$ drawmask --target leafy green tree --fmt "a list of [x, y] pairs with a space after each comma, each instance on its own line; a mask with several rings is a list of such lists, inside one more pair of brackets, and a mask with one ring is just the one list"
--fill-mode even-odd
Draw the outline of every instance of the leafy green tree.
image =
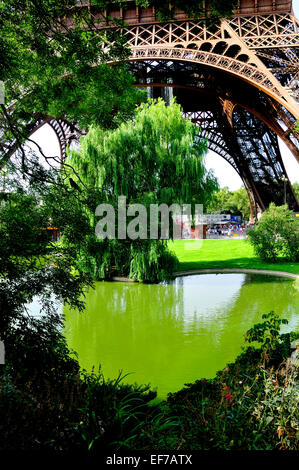
[[184, 201], [188, 202], [194, 197], [199, 201], [208, 197], [205, 193], [207, 183], [215, 183], [214, 177], [206, 171], [203, 162], [203, 156], [207, 149], [205, 140], [197, 140], [196, 135], [196, 129], [189, 119], [183, 119], [181, 106], [172, 101], [168, 107], [161, 98], [140, 106], [136, 113], [134, 122], [123, 123], [116, 131], [107, 132], [99, 128], [92, 128], [87, 136], [81, 139], [79, 151], [69, 151], [69, 160], [80, 175], [85, 184], [101, 189], [104, 200], [109, 201], [114, 197], [124, 195], [131, 201], [135, 199], [141, 200], [146, 196], [154, 201], [167, 203]]
[[[205, 203], [211, 192], [218, 186], [215, 178], [204, 169], [203, 156], [207, 149], [206, 142], [196, 137], [196, 129], [190, 121], [183, 118], [181, 107], [173, 101], [168, 106], [161, 100], [142, 105], [136, 114], [134, 122], [124, 123], [116, 130], [107, 132], [97, 127], [91, 128], [89, 134], [81, 140], [81, 145], [78, 151], [71, 151], [68, 160], [86, 187], [98, 189], [98, 204], [108, 202], [116, 207], [119, 196], [126, 196], [127, 204], [136, 203], [144, 204], [148, 209], [150, 204], [190, 203], [194, 207], [195, 203]], [[121, 273], [138, 279], [155, 280], [165, 277], [175, 265], [167, 253], [166, 244], [161, 240], [97, 240], [93, 237], [90, 241], [92, 257], [84, 255], [84, 260], [93, 264], [93, 273], [98, 277], [111, 274], [113, 265]], [[90, 216], [91, 224], [95, 224], [94, 209]], [[83, 185], [77, 180], [78, 187]]]
[[[51, 224], [48, 208], [40, 204], [40, 199], [35, 195], [19, 191], [18, 193], [8, 193], [0, 203], [0, 330], [1, 338], [5, 340], [5, 334], [23, 318], [26, 307], [32, 301], [35, 296], [39, 296], [42, 310], [46, 314], [55, 314], [55, 300], [63, 300], [72, 306], [80, 309], [83, 305], [80, 299], [86, 284], [92, 285], [90, 279], [85, 275], [74, 271], [74, 254], [59, 244], [51, 242], [50, 235], [51, 231], [47, 230]], [[69, 220], [67, 224], [71, 225], [73, 221]]]
[[229, 189], [226, 185], [225, 187], [221, 188], [212, 193], [206, 207], [206, 212], [209, 213], [220, 213], [225, 210], [229, 210], [230, 193]]
[[244, 187], [234, 191], [229, 191], [228, 187], [224, 187], [213, 193], [208, 203], [206, 208], [206, 212], [214, 213], [229, 212], [234, 215], [242, 214], [242, 220], [248, 220], [250, 217], [250, 206], [248, 194]]
[[235, 206], [236, 210], [242, 214], [242, 219], [245, 220], [249, 220], [250, 218], [250, 206], [248, 193], [244, 187], [239, 188], [241, 189], [236, 190], [231, 193], [231, 203], [232, 207]]
[[299, 200], [299, 184], [298, 182], [294, 182], [292, 186], [298, 200]]
[[[63, 118], [74, 124], [83, 131], [93, 124], [101, 125], [106, 128], [115, 127], [123, 120], [131, 117], [136, 104], [143, 100], [144, 92], [132, 87], [134, 80], [126, 65], [106, 66], [108, 61], [121, 61], [127, 57], [128, 49], [118, 28], [111, 28], [105, 31], [96, 28], [95, 19], [88, 8], [80, 8], [75, 0], [67, 0], [63, 2], [54, 2], [50, 0], [43, 0], [39, 2], [19, 0], [15, 2], [4, 0], [0, 1], [0, 47], [1, 51], [0, 66], [0, 80], [5, 83], [5, 104], [0, 104], [0, 169], [11, 158], [16, 149], [20, 149], [23, 172], [27, 169], [28, 152], [25, 152], [23, 146], [36, 121], [48, 115], [58, 119]], [[67, 16], [72, 18], [71, 24], [64, 20]]]
[[289, 210], [287, 205], [277, 206], [273, 202], [263, 214], [260, 221], [257, 224], [255, 228], [248, 231], [249, 239], [254, 248], [256, 254], [262, 259], [266, 261], [276, 262], [280, 259], [284, 259], [292, 261], [298, 261], [299, 257], [299, 221], [293, 217], [292, 211]]

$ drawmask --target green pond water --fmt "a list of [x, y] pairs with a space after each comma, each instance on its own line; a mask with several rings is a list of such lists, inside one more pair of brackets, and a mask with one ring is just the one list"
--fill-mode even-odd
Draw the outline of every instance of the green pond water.
[[69, 347], [77, 352], [81, 367], [91, 372], [93, 365], [97, 371], [100, 364], [105, 378], [116, 378], [120, 370], [124, 373], [130, 373], [123, 382], [143, 384], [151, 384], [152, 388], [157, 388], [158, 397], [165, 398], [168, 392], [173, 392], [200, 378], [211, 378], [229, 362], [233, 362], [244, 344], [244, 333], [255, 323], [261, 321], [261, 315], [273, 310], [290, 321], [283, 331], [299, 330], [299, 295], [295, 280], [264, 275], [239, 274], [208, 274], [179, 277], [169, 284], [152, 285], [135, 283], [111, 282], [97, 282], [95, 290], [89, 290], [86, 299], [86, 309], [82, 314], [64, 307], [65, 320], [65, 334]]

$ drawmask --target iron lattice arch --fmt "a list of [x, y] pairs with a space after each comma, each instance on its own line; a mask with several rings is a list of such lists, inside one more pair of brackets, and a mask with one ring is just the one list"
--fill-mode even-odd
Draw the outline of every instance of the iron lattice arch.
[[[175, 95], [185, 112], [199, 127], [199, 135], [207, 137], [209, 147], [227, 160], [240, 175], [249, 194], [257, 209], [264, 210], [271, 201], [281, 205], [284, 200], [284, 188], [282, 179], [287, 177], [279, 148], [277, 136], [283, 139], [299, 163], [299, 135], [296, 129], [296, 123], [299, 118], [299, 21], [293, 16], [291, 0], [240, 0], [233, 16], [228, 19], [222, 19], [220, 25], [210, 24], [204, 19], [189, 18], [183, 11], [175, 10], [176, 21], [160, 22], [154, 8], [137, 8], [134, 1], [126, 1], [126, 8], [121, 9], [112, 3], [105, 12], [101, 12], [87, 2], [78, 2], [78, 7], [88, 6], [98, 30], [114, 27], [112, 20], [116, 18], [125, 21], [125, 26], [121, 30], [126, 39], [131, 51], [128, 61], [136, 79], [136, 86], [148, 87], [150, 97]], [[77, 135], [69, 124], [62, 120], [56, 123], [48, 117], [44, 122], [50, 122], [59, 139], [63, 159], [66, 146]], [[290, 207], [299, 211], [297, 199], [288, 180], [287, 198]], [[72, 16], [63, 19], [68, 25], [72, 23]]]
[[[282, 203], [284, 199], [284, 188], [281, 179], [287, 177], [279, 147], [277, 135], [281, 136], [285, 142], [292, 146], [294, 153], [297, 149], [291, 140], [290, 142], [277, 126], [269, 125], [273, 115], [272, 100], [259, 90], [233, 76], [229, 76], [221, 71], [211, 71], [210, 68], [184, 62], [172, 61], [138, 61], [130, 64], [138, 82], [138, 86], [148, 86], [150, 96], [154, 98], [162, 95], [166, 101], [172, 96], [183, 106], [185, 115], [199, 126], [199, 136], [207, 138], [208, 147], [228, 161], [241, 177], [252, 201], [263, 210], [272, 201], [278, 204]], [[291, 186], [286, 197], [290, 206], [296, 208], [296, 199]]]

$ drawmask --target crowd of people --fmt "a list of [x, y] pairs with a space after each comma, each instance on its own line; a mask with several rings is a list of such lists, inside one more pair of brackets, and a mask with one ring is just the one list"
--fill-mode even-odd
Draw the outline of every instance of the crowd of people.
[[213, 224], [207, 226], [206, 234], [206, 238], [231, 238], [235, 237], [242, 238], [247, 238], [247, 231], [251, 226], [244, 224], [216, 224], [218, 225]]
[[227, 223], [219, 224], [197, 225], [194, 229], [188, 225], [183, 223], [179, 224], [177, 222], [176, 229], [174, 235], [174, 239], [199, 239], [197, 238], [216, 239], [247, 238], [247, 230], [253, 227], [253, 224], [239, 223]]

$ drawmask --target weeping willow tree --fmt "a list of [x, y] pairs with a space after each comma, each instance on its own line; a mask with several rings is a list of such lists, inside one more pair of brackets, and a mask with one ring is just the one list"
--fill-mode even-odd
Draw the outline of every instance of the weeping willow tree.
[[[97, 204], [108, 203], [117, 208], [118, 196], [125, 196], [127, 204], [140, 203], [149, 209], [150, 204], [191, 204], [193, 208], [196, 203], [204, 204], [217, 186], [214, 176], [205, 169], [204, 156], [207, 150], [207, 141], [198, 138], [196, 128], [190, 120], [183, 118], [181, 107], [173, 100], [168, 107], [162, 99], [142, 104], [138, 109], [133, 122], [124, 123], [116, 130], [106, 131], [98, 127], [92, 127], [87, 136], [81, 139], [81, 144], [78, 150], [69, 152], [68, 160], [79, 176], [76, 183], [82, 190], [82, 184], [89, 190], [97, 191]], [[131, 240], [106, 239], [100, 240], [95, 236], [90, 238], [87, 252], [80, 258], [80, 267], [90, 272], [97, 278], [104, 278], [118, 274], [145, 281], [155, 281], [167, 278], [175, 268], [177, 259], [168, 251], [166, 240], [141, 239]], [[90, 223], [95, 226], [96, 220], [94, 213], [90, 212]]]

